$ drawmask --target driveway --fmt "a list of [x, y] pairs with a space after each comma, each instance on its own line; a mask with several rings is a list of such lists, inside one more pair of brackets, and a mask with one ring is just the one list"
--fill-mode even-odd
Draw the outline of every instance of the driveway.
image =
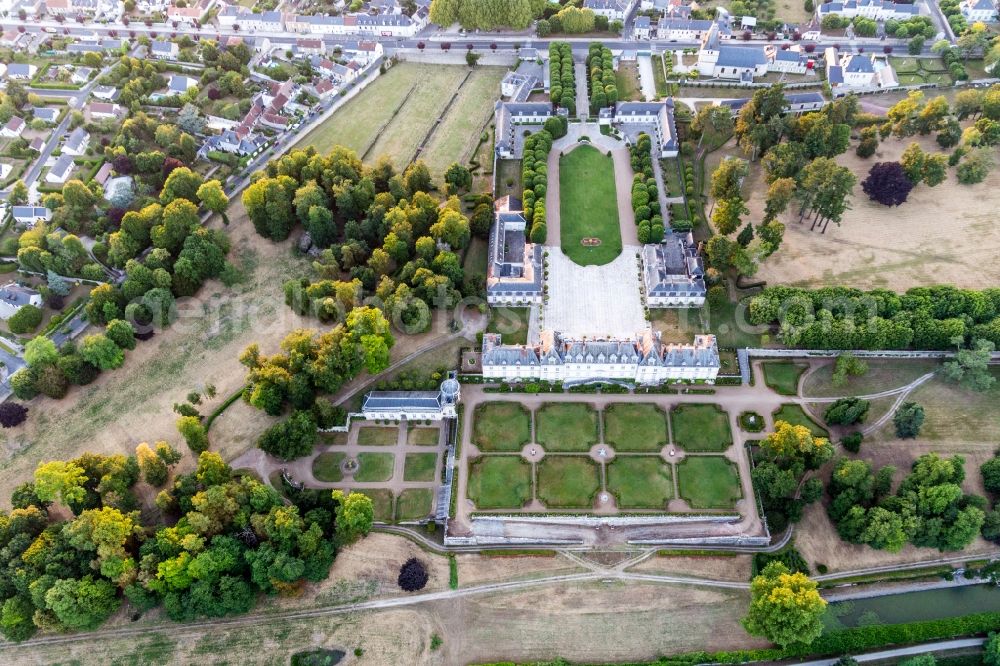
[[651, 101], [656, 99], [655, 79], [654, 76], [652, 58], [651, 56], [638, 56], [637, 59], [639, 79], [642, 93], [646, 101]]

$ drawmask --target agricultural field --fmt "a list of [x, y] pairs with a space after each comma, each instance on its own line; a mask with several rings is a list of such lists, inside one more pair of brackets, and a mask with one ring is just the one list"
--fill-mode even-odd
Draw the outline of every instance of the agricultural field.
[[504, 72], [503, 68], [480, 67], [473, 70], [459, 66], [424, 65], [404, 62], [392, 67], [346, 104], [323, 125], [304, 138], [303, 145], [314, 145], [319, 152], [327, 152], [335, 145], [344, 145], [356, 151], [368, 164], [386, 154], [400, 171], [417, 156], [418, 149], [429, 135], [429, 141], [419, 156], [427, 162], [433, 176], [439, 179], [451, 162], [468, 162], [488, 121]]
[[[570, 259], [581, 265], [605, 265], [621, 254], [622, 244], [618, 213], [615, 177], [613, 159], [591, 146], [580, 146], [559, 158], [560, 206], [559, 211], [561, 248]], [[599, 239], [599, 244], [586, 247], [582, 244], [583, 239]]]
[[[1000, 265], [994, 259], [995, 249], [1000, 243], [1000, 228], [994, 222], [995, 212], [1000, 202], [1000, 170], [993, 169], [984, 182], [976, 185], [960, 185], [951, 169], [945, 182], [933, 188], [922, 185], [913, 189], [907, 202], [897, 208], [886, 207], [869, 200], [862, 191], [860, 182], [874, 163], [897, 160], [910, 142], [916, 140], [925, 151], [936, 153], [940, 150], [932, 136], [882, 141], [875, 155], [867, 159], [857, 158], [853, 147], [835, 159], [859, 176], [850, 205], [840, 226], [831, 225], [824, 234], [809, 231], [809, 222], [800, 224], [794, 211], [787, 212], [781, 220], [787, 227], [780, 251], [762, 263], [757, 277], [771, 284], [817, 287], [834, 284], [865, 289], [882, 288], [903, 291], [911, 287], [932, 284], [951, 284], [964, 288], [984, 288], [1000, 283]], [[744, 190], [753, 194], [749, 204], [752, 217], [762, 215], [766, 190], [762, 170], [754, 162]]]

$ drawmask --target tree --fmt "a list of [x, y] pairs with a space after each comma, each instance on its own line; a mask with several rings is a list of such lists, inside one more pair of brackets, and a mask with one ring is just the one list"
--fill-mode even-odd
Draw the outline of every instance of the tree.
[[724, 199], [717, 202], [712, 213], [712, 222], [719, 234], [728, 235], [737, 229], [740, 224], [740, 216], [749, 213], [749, 209], [740, 197]]
[[942, 369], [942, 373], [945, 379], [952, 382], [959, 383], [965, 388], [979, 392], [984, 392], [990, 389], [995, 383], [997, 379], [990, 373], [989, 364], [995, 347], [994, 343], [988, 340], [976, 340], [969, 349], [958, 349], [954, 359], [945, 363]]
[[178, 198], [186, 199], [190, 202], [198, 201], [197, 192], [203, 181], [200, 175], [194, 172], [189, 167], [179, 167], [171, 171], [164, 184], [160, 197], [161, 204], [166, 205]]
[[116, 594], [116, 588], [108, 581], [102, 578], [95, 579], [88, 574], [81, 579], [58, 579], [45, 594], [45, 606], [52, 612], [62, 625], [71, 630], [91, 630], [98, 626], [117, 610], [120, 602]]
[[887, 206], [898, 206], [905, 202], [914, 186], [914, 181], [908, 177], [903, 166], [897, 162], [880, 162], [872, 166], [867, 177], [862, 183], [862, 189], [872, 200]]
[[464, 191], [469, 189], [472, 184], [472, 174], [468, 168], [457, 163], [452, 163], [445, 172], [444, 177], [445, 182], [457, 191]]
[[816, 583], [800, 572], [792, 573], [781, 561], [771, 561], [751, 583], [751, 600], [748, 614], [743, 621], [743, 625], [750, 634], [764, 637], [783, 647], [798, 643], [808, 645], [822, 633], [821, 619], [826, 607], [826, 602], [818, 593]]
[[836, 387], [840, 387], [846, 384], [848, 376], [862, 376], [868, 372], [868, 364], [863, 360], [858, 358], [853, 354], [849, 352], [844, 352], [839, 355], [835, 363], [835, 367], [831, 379], [831, 383]]
[[429, 578], [426, 568], [422, 562], [416, 558], [410, 558], [401, 567], [397, 582], [400, 588], [408, 592], [417, 591], [424, 588]]
[[925, 38], [918, 35], [910, 39], [907, 45], [908, 53], [911, 55], [918, 55], [921, 53], [925, 43]]
[[42, 501], [56, 501], [66, 505], [74, 504], [82, 501], [86, 493], [84, 486], [88, 479], [81, 467], [73, 462], [57, 461], [52, 461], [47, 463], [39, 463], [34, 474], [35, 492]]
[[914, 438], [918, 435], [925, 418], [924, 410], [922, 406], [913, 402], [904, 402], [899, 408], [893, 417], [893, 421], [897, 437], [905, 439], [908, 438]]
[[715, 200], [736, 199], [741, 198], [741, 183], [749, 171], [749, 165], [744, 160], [737, 158], [725, 158], [712, 174], [709, 193]]
[[7, 428], [16, 427], [26, 420], [28, 409], [22, 405], [8, 400], [0, 404], [0, 426]]
[[54, 342], [46, 336], [40, 335], [32, 339], [25, 345], [24, 358], [28, 365], [32, 367], [37, 367], [52, 363], [58, 359], [59, 352]]
[[136, 344], [135, 331], [131, 324], [123, 320], [116, 319], [109, 322], [105, 330], [105, 335], [118, 347], [123, 350], [127, 349], [130, 350], [135, 348]]
[[295, 411], [287, 420], [273, 425], [264, 432], [258, 441], [258, 447], [267, 453], [284, 460], [290, 460], [308, 455], [312, 450], [315, 444], [317, 435], [317, 426], [311, 411]]
[[918, 143], [912, 142], [903, 152], [899, 162], [910, 181], [915, 184], [919, 183], [922, 179], [924, 160], [925, 162], [925, 155]]
[[878, 133], [876, 127], [866, 127], [861, 132], [861, 139], [856, 149], [856, 153], [859, 157], [866, 158], [870, 157], [875, 154], [878, 146]]
[[810, 430], [804, 426], [791, 424], [780, 420], [775, 423], [775, 431], [760, 442], [761, 450], [770, 460], [787, 461], [802, 461], [805, 466], [810, 469], [815, 469], [831, 458], [833, 454], [833, 447], [827, 438], [813, 436]]
[[80, 347], [79, 352], [83, 359], [102, 370], [109, 370], [119, 368], [124, 362], [125, 356], [123, 351], [117, 344], [104, 334], [93, 334], [85, 337]]
[[179, 432], [184, 438], [189, 448], [195, 453], [199, 454], [207, 450], [209, 444], [206, 431], [198, 417], [192, 416], [182, 416], [177, 420], [176, 425]]
[[779, 143], [788, 128], [784, 116], [785, 98], [783, 86], [777, 83], [765, 89], [757, 90], [749, 102], [742, 107], [737, 117], [734, 129], [737, 140], [741, 148], [755, 160], [757, 156], [763, 154], [771, 147]]
[[947, 170], [948, 166], [947, 157], [942, 154], [926, 155], [923, 167], [922, 179], [924, 183], [930, 187], [933, 187], [943, 182], [947, 177]]
[[342, 490], [334, 490], [331, 495], [338, 504], [336, 511], [336, 531], [338, 539], [341, 544], [347, 544], [351, 543], [361, 536], [366, 536], [370, 531], [374, 521], [374, 509], [372, 499], [363, 493], [353, 492], [345, 496]]
[[958, 167], [956, 173], [959, 182], [963, 184], [974, 184], [982, 182], [986, 177], [993, 166], [993, 160], [988, 149], [984, 148], [980, 148], [966, 155]]
[[988, 666], [1000, 666], [1000, 635], [996, 632], [990, 632], [984, 647], [984, 651], [982, 657], [984, 663]]
[[826, 409], [824, 416], [824, 420], [829, 424], [846, 426], [855, 424], [863, 421], [867, 415], [870, 405], [868, 401], [855, 397], [839, 398]]
[[980, 467], [985, 489], [992, 494], [1000, 494], [1000, 456], [994, 456]]
[[[145, 482], [155, 487], [162, 487], [166, 482], [169, 475], [169, 469], [166, 461], [154, 452], [146, 442], [141, 442], [136, 449], [136, 457]], [[164, 441], [159, 444], [165, 444]]]
[[12, 187], [8, 196], [8, 202], [12, 205], [25, 205], [28, 203], [29, 193], [26, 185], [22, 180], [18, 179]]
[[774, 179], [769, 186], [766, 197], [764, 217], [765, 223], [776, 219], [778, 215], [784, 212], [791, 201], [795, 190], [795, 179], [788, 177]]
[[43, 310], [35, 305], [29, 304], [25, 304], [18, 309], [8, 320], [8, 327], [11, 332], [19, 335], [29, 333], [35, 330], [40, 324], [43, 318]]
[[229, 198], [225, 193], [219, 181], [215, 179], [211, 179], [201, 184], [198, 188], [196, 194], [201, 204], [208, 210], [218, 214], [225, 215], [225, 211], [229, 203]]

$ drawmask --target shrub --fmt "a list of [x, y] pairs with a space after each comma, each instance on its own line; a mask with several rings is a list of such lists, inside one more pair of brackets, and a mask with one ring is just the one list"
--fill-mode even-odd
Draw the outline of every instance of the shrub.
[[43, 316], [43, 312], [39, 307], [29, 304], [21, 307], [8, 321], [8, 325], [11, 332], [17, 334], [25, 334], [34, 331], [41, 323]]
[[22, 405], [18, 403], [8, 401], [0, 404], [0, 425], [4, 428], [10, 428], [19, 425], [25, 421], [27, 415], [28, 409]]
[[190, 416], [182, 416], [177, 421], [177, 429], [184, 438], [189, 447], [195, 454], [199, 454], [207, 450], [209, 445], [206, 432], [198, 417]]
[[863, 435], [860, 431], [846, 435], [841, 441], [841, 445], [848, 451], [852, 453], [858, 453], [863, 439]]
[[899, 408], [893, 418], [895, 428], [897, 437], [902, 438], [913, 438], [917, 436], [924, 421], [925, 416], [923, 407], [917, 403], [911, 402], [905, 402]]
[[426, 568], [423, 563], [416, 558], [411, 558], [402, 565], [398, 578], [398, 584], [401, 589], [409, 592], [421, 590], [426, 586], [429, 577]]

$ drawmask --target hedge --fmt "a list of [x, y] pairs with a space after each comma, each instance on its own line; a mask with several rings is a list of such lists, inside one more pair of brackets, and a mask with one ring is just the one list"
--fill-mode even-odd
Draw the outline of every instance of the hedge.
[[206, 419], [204, 425], [205, 431], [207, 432], [216, 418], [220, 415], [230, 406], [240, 398], [243, 394], [245, 387], [242, 387], [232, 394], [222, 403], [212, 411]]

